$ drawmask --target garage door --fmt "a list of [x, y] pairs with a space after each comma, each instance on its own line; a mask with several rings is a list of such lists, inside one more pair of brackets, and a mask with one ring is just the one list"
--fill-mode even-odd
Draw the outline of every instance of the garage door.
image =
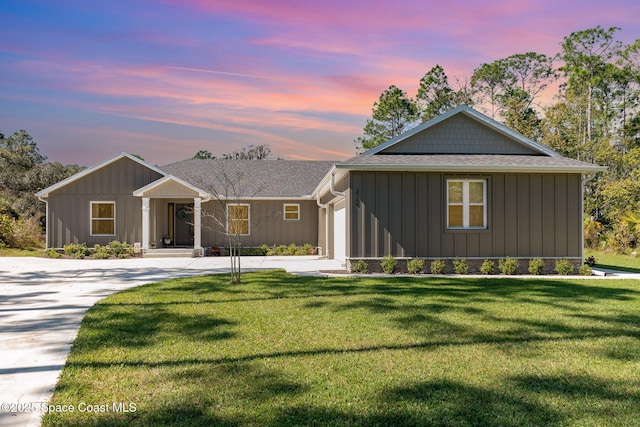
[[334, 248], [333, 258], [344, 263], [346, 258], [346, 210], [344, 201], [338, 203], [334, 206], [333, 237]]

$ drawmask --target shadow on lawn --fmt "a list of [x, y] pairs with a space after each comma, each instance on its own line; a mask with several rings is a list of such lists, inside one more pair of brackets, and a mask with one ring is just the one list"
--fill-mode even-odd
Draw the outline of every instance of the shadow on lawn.
[[[83, 326], [93, 333], [89, 336], [80, 335], [74, 346], [74, 352], [93, 351], [112, 346], [140, 347], [150, 345], [164, 332], [175, 332], [194, 340], [213, 341], [235, 337], [237, 321], [214, 314], [220, 302], [243, 302], [282, 299], [300, 299], [303, 310], [324, 310], [329, 317], [332, 311], [364, 310], [391, 320], [397, 328], [411, 331], [417, 337], [414, 343], [371, 344], [351, 348], [341, 345], [285, 351], [261, 351], [257, 348], [250, 354], [217, 358], [206, 354], [186, 358], [155, 361], [129, 359], [124, 361], [83, 361], [79, 358], [68, 361], [66, 369], [124, 367], [171, 368], [176, 381], [186, 378], [205, 387], [216, 387], [233, 377], [234, 388], [231, 392], [246, 402], [257, 405], [276, 396], [282, 399], [282, 407], [273, 410], [268, 418], [255, 419], [241, 410], [227, 411], [205, 397], [179, 397], [160, 409], [141, 409], [135, 415], [108, 419], [110, 425], [123, 426], [133, 423], [157, 425], [388, 425], [551, 425], [564, 423], [563, 415], [532, 397], [537, 394], [556, 393], [579, 398], [581, 390], [599, 399], [619, 399], [632, 405], [640, 400], [637, 392], [625, 397], [618, 390], [625, 387], [587, 376], [561, 377], [514, 376], [490, 390], [443, 379], [402, 384], [380, 392], [370, 410], [338, 410], [330, 406], [286, 404], [286, 397], [310, 392], [309, 386], [289, 379], [264, 367], [269, 359], [400, 350], [463, 346], [471, 344], [504, 344], [555, 341], [559, 342], [598, 337], [640, 338], [640, 316], [633, 314], [617, 314], [612, 310], [599, 314], [589, 314], [589, 308], [610, 302], [638, 299], [640, 293], [623, 285], [603, 286], [596, 282], [491, 278], [482, 280], [466, 279], [404, 278], [328, 279], [313, 277], [295, 277], [282, 272], [244, 274], [245, 285], [230, 285], [220, 276], [157, 283], [144, 290], [147, 298], [138, 300], [138, 290], [131, 290], [103, 301], [87, 313]], [[531, 318], [525, 314], [506, 320], [485, 305], [496, 302], [508, 308], [512, 304], [523, 304], [535, 311], [547, 305], [566, 318]], [[464, 314], [482, 322], [483, 329], [466, 327], [447, 318], [448, 313]], [[261, 371], [250, 364], [255, 361], [264, 362]], [[184, 314], [190, 304], [199, 309]], [[84, 425], [100, 425], [89, 418]], [[619, 357], [629, 357], [630, 351], [626, 350]], [[578, 323], [565, 322], [573, 317]]]

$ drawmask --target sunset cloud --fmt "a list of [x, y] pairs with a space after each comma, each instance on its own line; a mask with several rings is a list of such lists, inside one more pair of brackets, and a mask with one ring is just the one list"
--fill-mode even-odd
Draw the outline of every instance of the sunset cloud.
[[371, 1], [231, 0], [132, 0], [128, 2], [28, 2], [8, 0], [3, 3], [3, 25], [0, 29], [0, 128], [5, 134], [23, 128], [34, 136], [42, 152], [52, 160], [90, 165], [124, 150], [139, 154], [152, 163], [162, 164], [191, 156], [202, 148], [221, 155], [249, 144], [269, 144], [276, 155], [296, 159], [343, 159], [355, 154], [355, 142], [381, 93], [393, 83], [415, 97], [421, 76], [438, 63], [445, 68], [451, 83], [468, 80], [477, 66], [516, 53], [532, 51], [553, 55], [559, 51], [562, 38], [574, 31], [599, 25], [623, 27], [618, 37], [628, 43], [640, 37], [640, 4], [632, 0], [552, 2], [548, 0], [525, 2], [497, 0], [487, 2], [402, 0], [394, 2]]

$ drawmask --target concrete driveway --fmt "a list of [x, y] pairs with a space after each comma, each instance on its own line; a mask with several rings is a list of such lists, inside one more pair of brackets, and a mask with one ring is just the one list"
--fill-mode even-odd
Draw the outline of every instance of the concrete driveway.
[[[44, 258], [0, 258], [0, 426], [37, 426], [52, 392], [85, 312], [99, 300], [115, 292], [147, 283], [171, 278], [229, 272], [229, 259], [225, 257], [201, 258], [140, 258], [124, 260], [56, 260]], [[242, 257], [243, 270], [284, 268], [292, 274], [318, 274], [318, 270], [341, 270], [337, 261], [306, 257]]]

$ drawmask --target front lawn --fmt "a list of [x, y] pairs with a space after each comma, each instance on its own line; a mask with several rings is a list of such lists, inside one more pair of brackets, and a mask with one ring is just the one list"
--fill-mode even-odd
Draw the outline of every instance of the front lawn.
[[298, 277], [279, 271], [244, 274], [242, 285], [229, 285], [227, 275], [172, 280], [125, 291], [105, 299], [88, 311], [53, 396], [52, 405], [74, 405], [74, 412], [47, 414], [43, 425], [112, 426], [147, 425], [207, 426], [356, 425], [500, 425], [504, 426], [597, 425], [637, 425], [640, 418], [640, 282], [632, 281], [487, 278], [480, 280], [465, 278], [332, 278]]
[[599, 267], [635, 273], [640, 273], [640, 257], [629, 255], [606, 253], [587, 249], [585, 249], [585, 259], [590, 256], [593, 256], [596, 260], [595, 268]]
[[3, 247], [5, 248], [0, 248], [0, 257], [44, 257], [44, 247], [28, 248], [23, 249], [9, 248]]

